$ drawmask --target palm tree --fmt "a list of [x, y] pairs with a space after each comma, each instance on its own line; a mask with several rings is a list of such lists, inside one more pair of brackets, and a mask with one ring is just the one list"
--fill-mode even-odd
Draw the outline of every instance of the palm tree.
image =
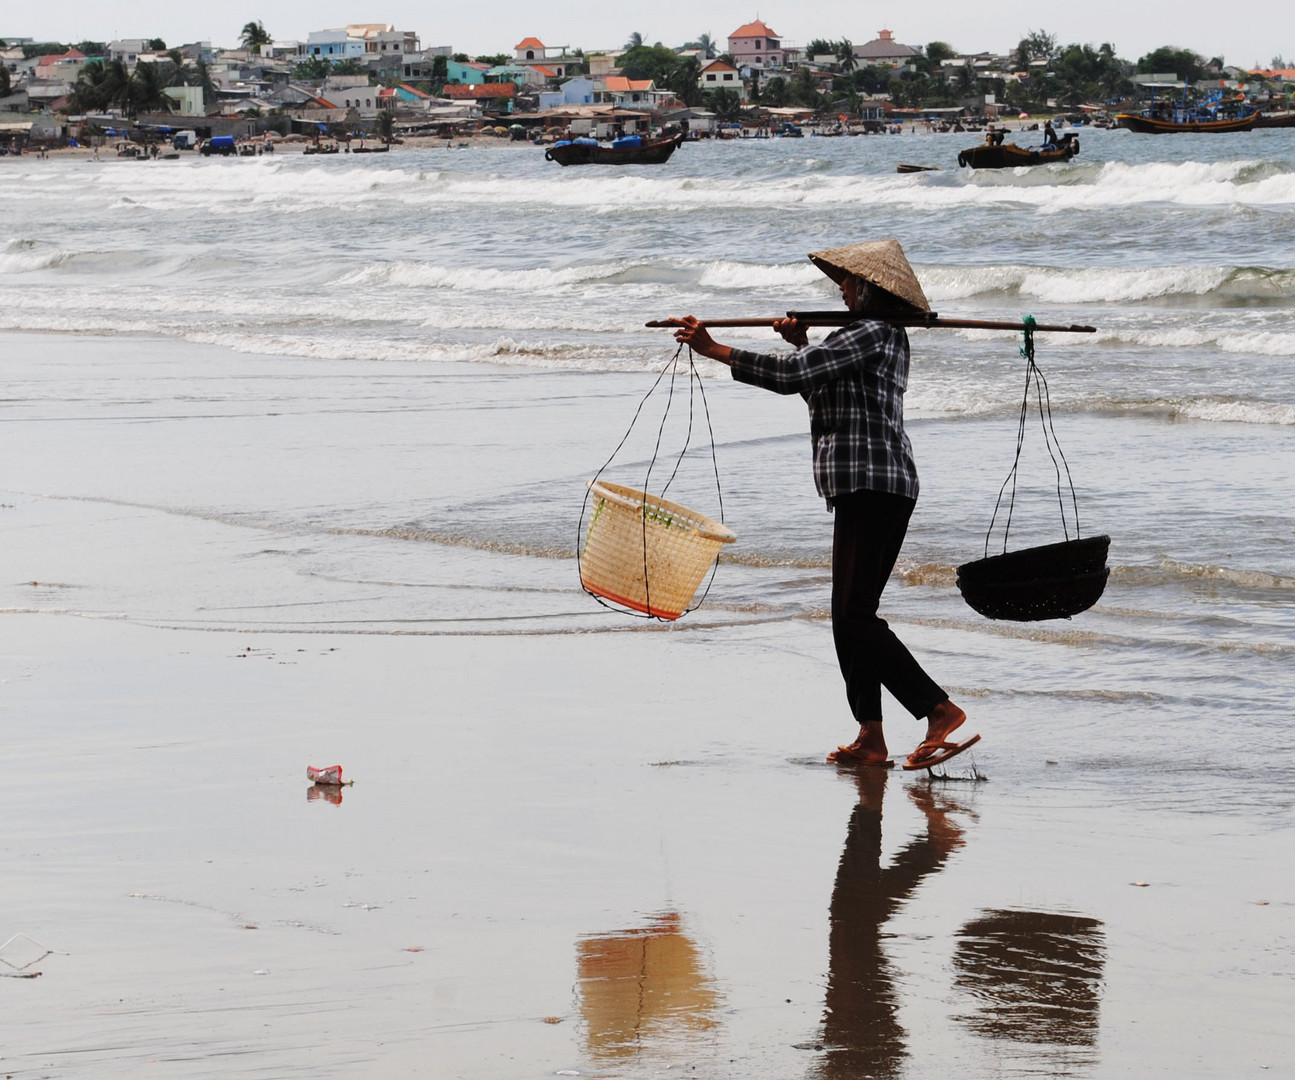
[[85, 64], [79, 75], [71, 96], [74, 110], [81, 112], [102, 111], [117, 105], [126, 105], [128, 101], [130, 78], [122, 62], [114, 60], [96, 60]]
[[630, 34], [626, 47], [628, 49], [632, 49], [642, 47], [643, 43], [643, 37], [641, 33], [636, 31]]
[[170, 111], [171, 99], [162, 92], [166, 82], [161, 75], [157, 64], [141, 61], [136, 66], [128, 81], [126, 97], [130, 113], [158, 111]]
[[847, 73], [853, 71], [857, 65], [853, 50], [852, 42], [848, 39], [842, 39], [836, 46], [836, 57], [842, 71]]
[[716, 54], [716, 48], [713, 39], [709, 33], [703, 33], [698, 36], [698, 46], [703, 52], [706, 59], [713, 59]]
[[243, 48], [250, 52], [256, 51], [260, 46], [272, 43], [272, 38], [266, 30], [260, 21], [249, 21], [242, 29], [240, 40]]
[[195, 64], [194, 81], [192, 85], [196, 85], [202, 88], [204, 106], [211, 104], [217, 95], [217, 88], [210, 72], [209, 66], [205, 60], [199, 59]]

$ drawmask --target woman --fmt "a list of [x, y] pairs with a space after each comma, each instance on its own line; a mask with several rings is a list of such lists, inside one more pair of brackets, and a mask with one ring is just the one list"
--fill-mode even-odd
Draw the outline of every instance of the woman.
[[913, 716], [927, 719], [926, 735], [904, 764], [906, 769], [927, 768], [949, 759], [979, 740], [978, 735], [958, 744], [948, 738], [965, 720], [965, 714], [930, 677], [877, 613], [880, 597], [900, 552], [919, 489], [910, 443], [903, 429], [903, 394], [908, 380], [909, 346], [905, 329], [885, 321], [887, 316], [919, 315], [931, 309], [897, 240], [887, 239], [814, 253], [808, 257], [839, 285], [848, 310], [859, 317], [817, 344], [809, 344], [805, 327], [794, 319], [777, 320], [773, 328], [797, 349], [789, 354], [753, 353], [716, 343], [695, 316], [674, 320], [675, 338], [697, 353], [730, 367], [735, 379], [782, 394], [800, 393], [809, 404], [816, 487], [834, 513], [832, 619], [834, 640], [850, 706], [860, 730], [855, 740], [828, 754], [829, 762], [891, 767], [882, 727], [881, 686], [885, 686]]

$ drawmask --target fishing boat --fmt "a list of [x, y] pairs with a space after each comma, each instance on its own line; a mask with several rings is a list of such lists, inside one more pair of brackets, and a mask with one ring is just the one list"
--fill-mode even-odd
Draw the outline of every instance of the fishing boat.
[[1047, 144], [1043, 146], [1022, 148], [1013, 143], [997, 144], [990, 142], [959, 152], [958, 165], [975, 169], [991, 168], [996, 169], [1066, 162], [1078, 154], [1080, 147], [1077, 135], [1072, 132], [1062, 135], [1057, 144]]
[[1295, 127], [1295, 111], [1288, 111], [1284, 112], [1257, 113], [1254, 128], [1276, 128]]
[[610, 145], [603, 145], [593, 139], [581, 138], [556, 142], [545, 151], [545, 160], [554, 161], [563, 166], [594, 164], [626, 165], [635, 164], [661, 164], [667, 161], [682, 142], [684, 137], [682, 133], [667, 139], [647, 141], [638, 136], [628, 136], [616, 139]]
[[1189, 102], [1187, 96], [1188, 84], [1184, 83], [1181, 102], [1163, 101], [1157, 105], [1154, 90], [1167, 84], [1152, 82], [1143, 82], [1139, 84], [1151, 88], [1151, 98], [1148, 108], [1138, 113], [1116, 113], [1115, 120], [1121, 126], [1138, 133], [1218, 133], [1248, 131], [1256, 127], [1259, 114], [1235, 97], [1226, 97], [1220, 92], [1195, 102]]
[[1257, 126], [1258, 116], [1253, 113], [1247, 116], [1216, 119], [1186, 116], [1170, 119], [1143, 114], [1117, 114], [1116, 119], [1121, 126], [1135, 132], [1146, 133], [1216, 133], [1248, 131]]

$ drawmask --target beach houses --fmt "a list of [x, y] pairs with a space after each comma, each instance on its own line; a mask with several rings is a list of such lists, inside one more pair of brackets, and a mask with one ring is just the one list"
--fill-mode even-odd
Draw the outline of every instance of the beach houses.
[[568, 73], [569, 66], [579, 63], [579, 58], [568, 55], [566, 46], [548, 48], [536, 37], [526, 37], [514, 47], [514, 65], [536, 68], [543, 77], [542, 81], [564, 78]]
[[752, 22], [743, 25], [728, 35], [728, 51], [740, 68], [747, 67], [757, 70], [776, 69], [794, 65], [799, 57], [799, 49], [785, 47], [779, 36], [767, 25], [758, 18]]
[[704, 92], [711, 92], [721, 89], [731, 90], [737, 93], [744, 103], [748, 100], [747, 88], [737, 69], [724, 61], [716, 59], [702, 67], [698, 77], [698, 86]]
[[894, 40], [892, 32], [888, 29], [881, 29], [876, 38], [866, 43], [853, 46], [853, 55], [862, 65], [891, 67], [896, 69], [910, 66], [915, 58], [920, 55], [920, 50]]
[[391, 24], [352, 24], [345, 27], [311, 31], [305, 41], [298, 43], [297, 58], [301, 60], [310, 59], [325, 59], [335, 63], [349, 60], [364, 61], [381, 61], [419, 52], [419, 37], [414, 31], [399, 31]]

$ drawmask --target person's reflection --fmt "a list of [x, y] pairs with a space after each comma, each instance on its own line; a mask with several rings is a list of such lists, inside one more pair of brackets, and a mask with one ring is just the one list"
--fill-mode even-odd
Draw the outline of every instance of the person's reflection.
[[881, 867], [882, 835], [881, 831], [882, 803], [888, 777], [882, 770], [860, 768], [856, 778], [860, 799], [852, 814], [830, 905], [829, 972], [823, 1038], [825, 1053], [820, 1066], [822, 1077], [855, 1080], [865, 1077], [891, 1077], [899, 1074], [905, 1054], [905, 1033], [896, 1018], [897, 1000], [890, 963], [882, 946], [882, 928], [926, 876], [940, 869], [951, 853], [963, 845], [963, 831], [947, 814], [962, 808], [955, 803], [935, 796], [927, 785], [910, 786], [907, 793], [926, 817], [926, 831], [912, 839], [888, 867]]
[[958, 1018], [976, 1033], [994, 1039], [1075, 1049], [1096, 1047], [1105, 954], [1104, 924], [1087, 916], [1034, 911], [988, 910], [961, 928], [954, 958], [957, 986], [971, 995], [977, 1008]]
[[577, 945], [580, 998], [589, 1051], [597, 1058], [608, 1060], [634, 1055], [649, 1044], [685, 1039], [714, 1027], [718, 998], [698, 947], [682, 931], [682, 919], [676, 912], [667, 912], [652, 917], [644, 927], [582, 938]]

